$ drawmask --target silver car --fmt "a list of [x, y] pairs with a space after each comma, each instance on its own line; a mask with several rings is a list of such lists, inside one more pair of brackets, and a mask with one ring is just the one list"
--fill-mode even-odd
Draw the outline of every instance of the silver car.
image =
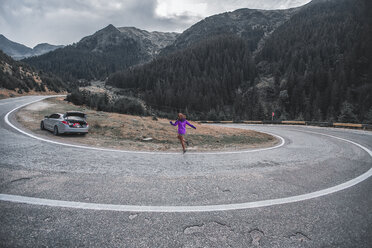
[[89, 126], [86, 120], [86, 114], [82, 112], [74, 111], [69, 111], [64, 114], [56, 113], [49, 115], [51, 116], [46, 116], [41, 122], [39, 127], [43, 130], [47, 130], [52, 131], [54, 135], [57, 135], [65, 133], [79, 133], [85, 135], [89, 131]]

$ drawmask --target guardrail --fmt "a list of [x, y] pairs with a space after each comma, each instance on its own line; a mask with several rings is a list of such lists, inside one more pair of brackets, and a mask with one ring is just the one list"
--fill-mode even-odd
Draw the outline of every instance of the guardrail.
[[298, 125], [306, 125], [306, 122], [304, 121], [281, 121], [282, 124]]
[[327, 127], [333, 127], [333, 123], [331, 122], [320, 122], [312, 121], [308, 121], [307, 120], [306, 125], [314, 126]]
[[346, 123], [333, 123], [333, 126], [338, 127], [345, 127], [358, 128], [362, 128], [363, 126], [362, 124]]
[[261, 121], [242, 121], [243, 123], [248, 124], [263, 124], [263, 122]]
[[234, 123], [253, 124], [279, 124], [288, 125], [306, 125], [315, 126], [326, 127], [345, 128], [361, 129], [366, 130], [372, 130], [372, 125], [370, 124], [345, 123], [320, 122], [310, 121], [290, 121], [268, 120], [259, 121], [249, 120], [236, 120], [234, 121], [198, 121], [198, 123], [211, 123], [230, 124]]

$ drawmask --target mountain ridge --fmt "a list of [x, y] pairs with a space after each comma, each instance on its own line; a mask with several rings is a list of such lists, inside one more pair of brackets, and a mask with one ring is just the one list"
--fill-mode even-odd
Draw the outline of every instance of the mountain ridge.
[[[40, 69], [50, 71], [66, 80], [70, 80], [85, 79], [89, 80], [106, 78], [110, 73], [136, 65], [142, 64], [148, 62], [156, 56], [162, 48], [170, 44], [178, 35], [177, 33], [157, 32], [150, 32], [132, 27], [116, 27], [111, 24], [91, 35], [84, 37], [78, 42], [44, 55], [25, 59], [24, 61]], [[81, 61], [85, 62], [83, 65]]]
[[203, 40], [208, 39], [214, 36], [222, 34], [234, 34], [239, 37], [243, 38], [247, 41], [252, 52], [257, 49], [260, 43], [266, 37], [291, 17], [300, 8], [295, 8], [283, 10], [264, 10], [243, 8], [232, 11], [219, 14], [207, 17], [193, 25], [178, 36], [174, 43], [164, 49], [161, 53], [162, 55], [166, 55], [175, 51], [186, 48]]
[[34, 56], [38, 56], [57, 49], [60, 48], [65, 47], [62, 45], [53, 45], [46, 43], [41, 43], [36, 45], [35, 47], [31, 48], [19, 43], [10, 40], [4, 36], [5, 35], [0, 34], [0, 50], [1, 50], [6, 54], [12, 57], [13, 59], [20, 60], [24, 58]]
[[[91, 35], [84, 37], [79, 41], [70, 46], [65, 47], [63, 51], [57, 51], [46, 56], [41, 56], [34, 58], [25, 59], [24, 61], [40, 69], [52, 72], [67, 80], [71, 80], [84, 79], [88, 80], [99, 79], [104, 79], [114, 72], [134, 66], [138, 66], [151, 61], [159, 56], [165, 56], [175, 51], [189, 47], [204, 40], [223, 34], [232, 34], [244, 38], [249, 44], [249, 48], [251, 52], [258, 52], [262, 46], [266, 38], [279, 26], [289, 19], [292, 14], [296, 12], [296, 8], [284, 10], [272, 10], [240, 9], [230, 12], [215, 15], [208, 17], [194, 25], [180, 34], [173, 32], [159, 32], [155, 31], [151, 32], [133, 27], [116, 27], [111, 24], [97, 31]], [[71, 62], [71, 60], [78, 60], [77, 56], [80, 56], [80, 61], [84, 61], [84, 64], [75, 62]]]

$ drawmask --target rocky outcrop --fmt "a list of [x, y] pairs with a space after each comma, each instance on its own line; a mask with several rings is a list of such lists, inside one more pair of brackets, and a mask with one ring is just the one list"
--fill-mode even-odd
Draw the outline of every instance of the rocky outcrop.
[[249, 46], [252, 52], [261, 47], [263, 40], [271, 34], [278, 27], [288, 20], [298, 9], [275, 10], [239, 9], [234, 11], [211, 16], [206, 18], [192, 26], [177, 37], [174, 43], [164, 49], [161, 54], [165, 55], [188, 47], [201, 41], [215, 36], [224, 35], [236, 35], [243, 38], [249, 42]]

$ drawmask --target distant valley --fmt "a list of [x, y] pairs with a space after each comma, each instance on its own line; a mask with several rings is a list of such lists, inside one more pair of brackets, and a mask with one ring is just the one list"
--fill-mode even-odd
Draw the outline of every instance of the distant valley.
[[33, 48], [31, 48], [19, 43], [17, 43], [8, 39], [3, 35], [0, 34], [0, 50], [1, 50], [6, 54], [12, 57], [13, 59], [18, 60], [33, 56], [39, 56], [48, 52], [53, 51], [59, 48], [63, 48], [65, 46], [61, 45], [53, 45], [46, 43], [42, 43], [37, 45]]

